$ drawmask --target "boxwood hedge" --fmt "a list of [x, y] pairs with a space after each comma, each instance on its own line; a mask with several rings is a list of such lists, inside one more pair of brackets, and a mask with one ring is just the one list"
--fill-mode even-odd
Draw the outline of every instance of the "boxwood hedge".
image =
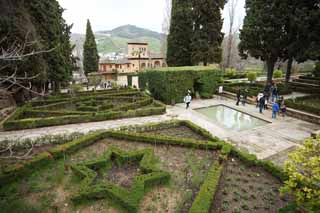
[[189, 89], [195, 92], [199, 92], [200, 96], [204, 98], [210, 98], [215, 92], [217, 88], [219, 82], [222, 78], [222, 73], [221, 71], [211, 67], [166, 67], [168, 68], [163, 68], [148, 70], [139, 73], [139, 85], [141, 89], [148, 89], [155, 98], [162, 101], [167, 104], [178, 103], [183, 102], [183, 99]]

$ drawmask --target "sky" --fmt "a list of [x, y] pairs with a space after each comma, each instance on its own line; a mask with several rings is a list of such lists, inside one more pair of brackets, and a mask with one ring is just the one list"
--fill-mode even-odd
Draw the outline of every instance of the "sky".
[[[162, 32], [162, 25], [164, 17], [166, 4], [166, 0], [89, 0], [91, 1], [85, 0], [80, 1], [78, 0], [58, 0], [61, 6], [66, 10], [63, 15], [68, 24], [73, 24], [72, 32], [85, 34], [86, 20], [90, 19], [93, 31], [110, 30], [120, 26], [129, 24], [159, 32]], [[236, 18], [236, 27], [241, 23], [245, 13], [244, 8], [244, 4], [245, 0], [238, 0], [237, 8], [236, 11], [239, 17]], [[223, 31], [226, 33], [229, 20], [227, 11], [228, 3], [224, 11], [223, 10], [224, 24]]]

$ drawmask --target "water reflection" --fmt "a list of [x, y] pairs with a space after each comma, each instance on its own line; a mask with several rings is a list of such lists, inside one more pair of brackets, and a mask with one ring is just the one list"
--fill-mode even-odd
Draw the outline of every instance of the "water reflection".
[[267, 122], [262, 120], [243, 113], [225, 106], [219, 105], [220, 106], [216, 106], [205, 108], [197, 109], [196, 111], [204, 115], [208, 118], [214, 123], [218, 124], [229, 129], [236, 130], [236, 131], [247, 130], [249, 129], [267, 124]]

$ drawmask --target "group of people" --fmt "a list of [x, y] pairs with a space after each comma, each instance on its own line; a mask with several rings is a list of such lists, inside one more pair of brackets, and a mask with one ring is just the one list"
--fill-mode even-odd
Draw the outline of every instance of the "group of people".
[[268, 86], [266, 87], [264, 91], [259, 92], [259, 93], [256, 98], [256, 102], [257, 102], [256, 106], [259, 107], [259, 112], [263, 114], [263, 110], [267, 110], [268, 108], [268, 104], [270, 100], [270, 96], [271, 97], [272, 109], [272, 118], [275, 119], [276, 119], [277, 115], [279, 114], [283, 116], [284, 117], [286, 113], [286, 107], [284, 102], [284, 98], [279, 96], [279, 94], [277, 86], [273, 84], [274, 85]]
[[[279, 96], [279, 91], [276, 84], [270, 84], [272, 85], [266, 87], [264, 91], [260, 91], [257, 96], [256, 99], [256, 107], [259, 108], [259, 112], [263, 114], [263, 110], [267, 110], [268, 108], [268, 102], [272, 103], [272, 118], [274, 119], [276, 118], [278, 114], [280, 114], [285, 117], [286, 111], [286, 107], [284, 103], [284, 98]], [[237, 99], [236, 105], [239, 106], [240, 102], [241, 102], [243, 106], [247, 103], [248, 90], [246, 89], [242, 91], [239, 89], [236, 95]]]

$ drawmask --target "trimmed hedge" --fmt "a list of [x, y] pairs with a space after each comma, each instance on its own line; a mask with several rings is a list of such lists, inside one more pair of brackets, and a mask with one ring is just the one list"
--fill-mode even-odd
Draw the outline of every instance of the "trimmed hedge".
[[[162, 103], [155, 101], [149, 96], [141, 92], [134, 90], [130, 91], [123, 91], [120, 93], [105, 94], [94, 96], [71, 98], [71, 100], [63, 101], [55, 99], [56, 103], [52, 102], [52, 100], [31, 102], [20, 108], [3, 124], [4, 130], [9, 130], [26, 129], [60, 125], [80, 123], [101, 121], [115, 119], [145, 116], [164, 114], [167, 108]], [[127, 103], [113, 104], [110, 100], [124, 101]], [[63, 109], [69, 107], [72, 106], [77, 109], [70, 111], [66, 111]], [[31, 107], [35, 103], [41, 103], [39, 107]], [[43, 104], [48, 103], [48, 106]]]
[[190, 210], [189, 209], [189, 213], [204, 213], [208, 212], [209, 213], [211, 208], [214, 197], [215, 194], [218, 187], [219, 182], [222, 172], [223, 166], [218, 163], [219, 162], [214, 162], [209, 171], [205, 180], [200, 189], [197, 196], [194, 201]]
[[[139, 204], [144, 195], [148, 189], [156, 185], [168, 183], [171, 174], [162, 171], [155, 166], [153, 150], [149, 149], [127, 152], [125, 152], [115, 147], [111, 147], [100, 157], [94, 160], [87, 162], [78, 164], [71, 166], [72, 169], [82, 180], [79, 193], [75, 195], [72, 199], [75, 202], [91, 199], [96, 199], [107, 198], [111, 200], [115, 203], [132, 212], [138, 212]], [[127, 162], [139, 162], [139, 167], [141, 168], [142, 174], [138, 176], [134, 177], [134, 181], [130, 191], [110, 182], [103, 184], [94, 184], [94, 181], [100, 168], [104, 168], [108, 165], [111, 166], [111, 161], [115, 161], [118, 165], [122, 165]]]
[[163, 107], [152, 107], [143, 109], [133, 110], [128, 110], [127, 112], [119, 111], [109, 111], [102, 113], [91, 114], [81, 115], [71, 115], [55, 117], [41, 118], [32, 118], [17, 120], [9, 120], [4, 123], [3, 126], [5, 130], [29, 129], [34, 128], [45, 127], [59, 125], [71, 124], [80, 123], [93, 122], [109, 120], [124, 118], [138, 117], [142, 116], [159, 115], [165, 113], [166, 109], [164, 105]]
[[[287, 176], [282, 169], [267, 161], [258, 160], [256, 156], [241, 152], [233, 146], [213, 137], [205, 130], [188, 121], [177, 121], [175, 120], [162, 123], [139, 126], [132, 126], [120, 128], [122, 131], [100, 131], [89, 134], [68, 143], [57, 146], [47, 151], [36, 156], [28, 161], [11, 166], [5, 169], [0, 176], [0, 187], [19, 178], [30, 174], [41, 167], [55, 160], [75, 152], [100, 140], [108, 137], [146, 143], [155, 144], [174, 145], [193, 148], [215, 150], [220, 150], [219, 157], [210, 168], [207, 176], [191, 207], [190, 212], [202, 213], [209, 212], [219, 181], [224, 164], [230, 156], [236, 157], [249, 166], [257, 166], [264, 169], [282, 181], [287, 180]], [[125, 208], [137, 212], [140, 199], [149, 188], [155, 185], [166, 183], [169, 179], [169, 174], [161, 171], [154, 166], [155, 164], [150, 156], [152, 152], [151, 150], [135, 151], [128, 153], [115, 148], [109, 150], [104, 155], [94, 160], [86, 162], [85, 166], [76, 164], [72, 168], [83, 180], [80, 192], [74, 199], [75, 201], [93, 199], [108, 198]], [[140, 161], [140, 167], [144, 174], [134, 180], [134, 186], [131, 192], [126, 191], [120, 187], [116, 187], [112, 184], [100, 185], [89, 185], [96, 176], [92, 171], [97, 169], [102, 166], [109, 166], [106, 160], [111, 157], [121, 164], [128, 160]], [[153, 129], [168, 128], [168, 126], [176, 126], [179, 125], [187, 125], [202, 134], [207, 136], [209, 141], [202, 141], [155, 135], [144, 134], [138, 132]], [[135, 130], [132, 134], [131, 130]], [[142, 151], [144, 154], [142, 158]]]
[[[224, 90], [233, 93], [237, 93], [239, 89], [241, 90], [248, 89], [248, 96], [253, 97], [257, 96], [259, 92], [264, 91], [265, 87], [265, 85], [256, 83], [226, 83], [222, 86], [224, 86]], [[290, 94], [292, 93], [292, 89], [284, 84], [277, 84], [277, 87], [280, 95], [285, 95]]]
[[189, 89], [195, 92], [199, 92], [201, 97], [208, 98], [212, 96], [215, 92], [217, 88], [219, 82], [222, 78], [222, 72], [211, 67], [169, 67], [165, 68], [162, 68], [144, 71], [139, 73], [139, 85], [141, 89], [148, 89], [155, 98], [162, 101], [167, 104], [178, 103], [183, 102], [183, 99]]
[[319, 103], [319, 107], [320, 105], [320, 96], [318, 95], [314, 95], [312, 96], [307, 96], [295, 98], [295, 100], [291, 99], [289, 99], [285, 100], [285, 102], [286, 106], [291, 108], [307, 112], [312, 114], [319, 115], [320, 115], [320, 108], [314, 106], [308, 105], [303, 102], [304, 100], [313, 99]]

